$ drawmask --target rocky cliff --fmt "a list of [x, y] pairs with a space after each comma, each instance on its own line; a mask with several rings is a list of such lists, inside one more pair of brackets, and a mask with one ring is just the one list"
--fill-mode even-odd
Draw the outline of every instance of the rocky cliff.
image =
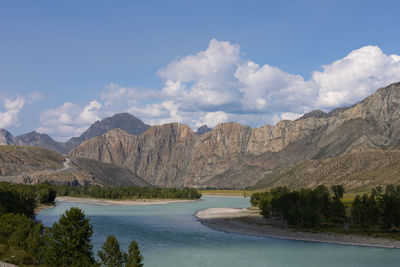
[[84, 141], [97, 136], [100, 136], [105, 133], [112, 129], [118, 128], [123, 130], [131, 134], [136, 135], [140, 135], [147, 130], [150, 126], [145, 124], [140, 120], [132, 115], [127, 113], [121, 113], [119, 114], [115, 114], [114, 116], [106, 118], [100, 121], [97, 121], [93, 124], [83, 133], [78, 137], [74, 137], [69, 140], [63, 144], [66, 148], [69, 151], [77, 146]]
[[70, 156], [89, 158], [127, 167], [151, 184], [162, 186], [194, 186], [201, 187], [212, 186], [241, 188], [253, 185], [273, 170], [295, 165], [306, 160], [333, 157], [350, 152], [398, 148], [400, 141], [400, 82], [381, 89], [361, 102], [349, 108], [337, 109], [327, 114], [321, 111], [312, 112], [295, 121], [284, 120], [273, 126], [267, 125], [255, 129], [235, 123], [221, 124], [201, 135], [195, 134], [188, 126], [176, 123], [153, 126], [140, 136], [134, 136], [120, 130], [112, 130], [104, 135], [85, 141], [71, 152]]
[[16, 142], [15, 144], [21, 146], [36, 146], [44, 148], [51, 150], [56, 151], [63, 154], [68, 153], [68, 151], [66, 147], [61, 143], [54, 140], [48, 135], [46, 134], [42, 134], [35, 131], [26, 134], [20, 135], [15, 138]]
[[0, 145], [15, 145], [16, 143], [16, 141], [13, 135], [5, 129], [0, 129]]

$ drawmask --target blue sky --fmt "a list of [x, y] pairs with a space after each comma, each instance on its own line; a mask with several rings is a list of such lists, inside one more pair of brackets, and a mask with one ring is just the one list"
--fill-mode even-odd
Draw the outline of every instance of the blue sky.
[[293, 119], [304, 113], [316, 108], [327, 110], [356, 102], [388, 83], [400, 80], [400, 23], [398, 19], [399, 1], [134, 1], [71, 1], [0, 1], [0, 128], [7, 128], [15, 135], [34, 130], [48, 133], [60, 141], [81, 133], [90, 123], [118, 112], [127, 111], [151, 124], [179, 121], [195, 128], [204, 123], [214, 126], [219, 122], [236, 121], [256, 127], [267, 123], [273, 124], [282, 119]]

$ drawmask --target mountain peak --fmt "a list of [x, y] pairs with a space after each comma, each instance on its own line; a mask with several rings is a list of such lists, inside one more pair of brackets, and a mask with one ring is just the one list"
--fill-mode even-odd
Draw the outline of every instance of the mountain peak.
[[202, 126], [198, 128], [196, 132], [197, 134], [201, 135], [212, 130], [213, 129], [208, 128], [208, 126], [206, 125], [202, 125]]
[[4, 129], [0, 129], [0, 145], [15, 145], [16, 143], [16, 141], [14, 137], [8, 130]]
[[84, 133], [78, 137], [74, 137], [69, 140], [65, 143], [66, 147], [70, 150], [77, 146], [84, 141], [89, 139], [93, 137], [100, 136], [112, 129], [118, 128], [123, 130], [128, 133], [134, 135], [140, 135], [144, 132], [149, 129], [150, 126], [144, 123], [139, 119], [132, 115], [128, 113], [119, 113], [112, 116], [96, 122], [89, 127]]

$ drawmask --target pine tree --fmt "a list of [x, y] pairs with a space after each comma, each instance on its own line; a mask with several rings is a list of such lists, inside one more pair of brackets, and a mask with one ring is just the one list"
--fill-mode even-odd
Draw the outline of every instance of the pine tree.
[[143, 262], [142, 264], [143, 258], [143, 256], [142, 256], [138, 247], [138, 244], [134, 241], [132, 241], [129, 247], [127, 262], [126, 267], [143, 267]]
[[127, 260], [127, 256], [126, 253], [120, 250], [119, 242], [118, 241], [114, 235], [109, 235], [111, 236], [108, 236], [106, 241], [103, 245], [101, 250], [99, 252], [98, 250], [98, 255], [101, 260], [101, 264], [104, 266], [111, 267], [123, 267]]
[[92, 266], [95, 262], [92, 253], [92, 247], [90, 239], [92, 235], [93, 231], [92, 227], [82, 210], [78, 208], [72, 208], [66, 211], [60, 218], [58, 222], [54, 223], [50, 229], [47, 237], [48, 241], [47, 244], [48, 244], [45, 255], [45, 264], [51, 266]]

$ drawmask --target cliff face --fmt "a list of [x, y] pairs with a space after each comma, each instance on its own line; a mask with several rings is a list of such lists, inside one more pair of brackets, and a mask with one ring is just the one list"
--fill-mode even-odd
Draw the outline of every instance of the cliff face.
[[113, 129], [119, 128], [131, 134], [136, 135], [140, 135], [147, 130], [150, 126], [145, 124], [140, 120], [132, 115], [127, 113], [120, 113], [108, 118], [98, 121], [93, 124], [83, 133], [78, 137], [74, 137], [69, 140], [63, 144], [69, 152], [70, 151], [84, 141], [94, 137], [100, 136], [109, 131]]
[[0, 129], [0, 145], [15, 145], [16, 143], [16, 141], [14, 137], [11, 133], [4, 129]]
[[400, 143], [400, 82], [381, 89], [361, 102], [349, 108], [337, 109], [327, 114], [320, 111], [312, 112], [295, 121], [282, 121], [274, 126], [267, 125], [255, 129], [235, 123], [221, 124], [201, 135], [195, 134], [188, 126], [176, 123], [150, 127], [142, 136], [134, 136], [120, 130], [112, 130], [102, 136], [87, 140], [71, 152], [71, 156], [89, 158], [111, 163], [128, 168], [151, 184], [162, 186], [199, 186], [242, 187], [251, 186], [275, 169], [290, 166], [309, 159], [321, 159], [337, 156], [348, 152], [397, 148]]
[[37, 146], [45, 148], [51, 150], [56, 151], [63, 154], [67, 153], [68, 151], [63, 144], [56, 141], [52, 139], [49, 135], [45, 134], [38, 133], [35, 131], [26, 134], [15, 137], [16, 143], [14, 144], [18, 145], [23, 146]]

